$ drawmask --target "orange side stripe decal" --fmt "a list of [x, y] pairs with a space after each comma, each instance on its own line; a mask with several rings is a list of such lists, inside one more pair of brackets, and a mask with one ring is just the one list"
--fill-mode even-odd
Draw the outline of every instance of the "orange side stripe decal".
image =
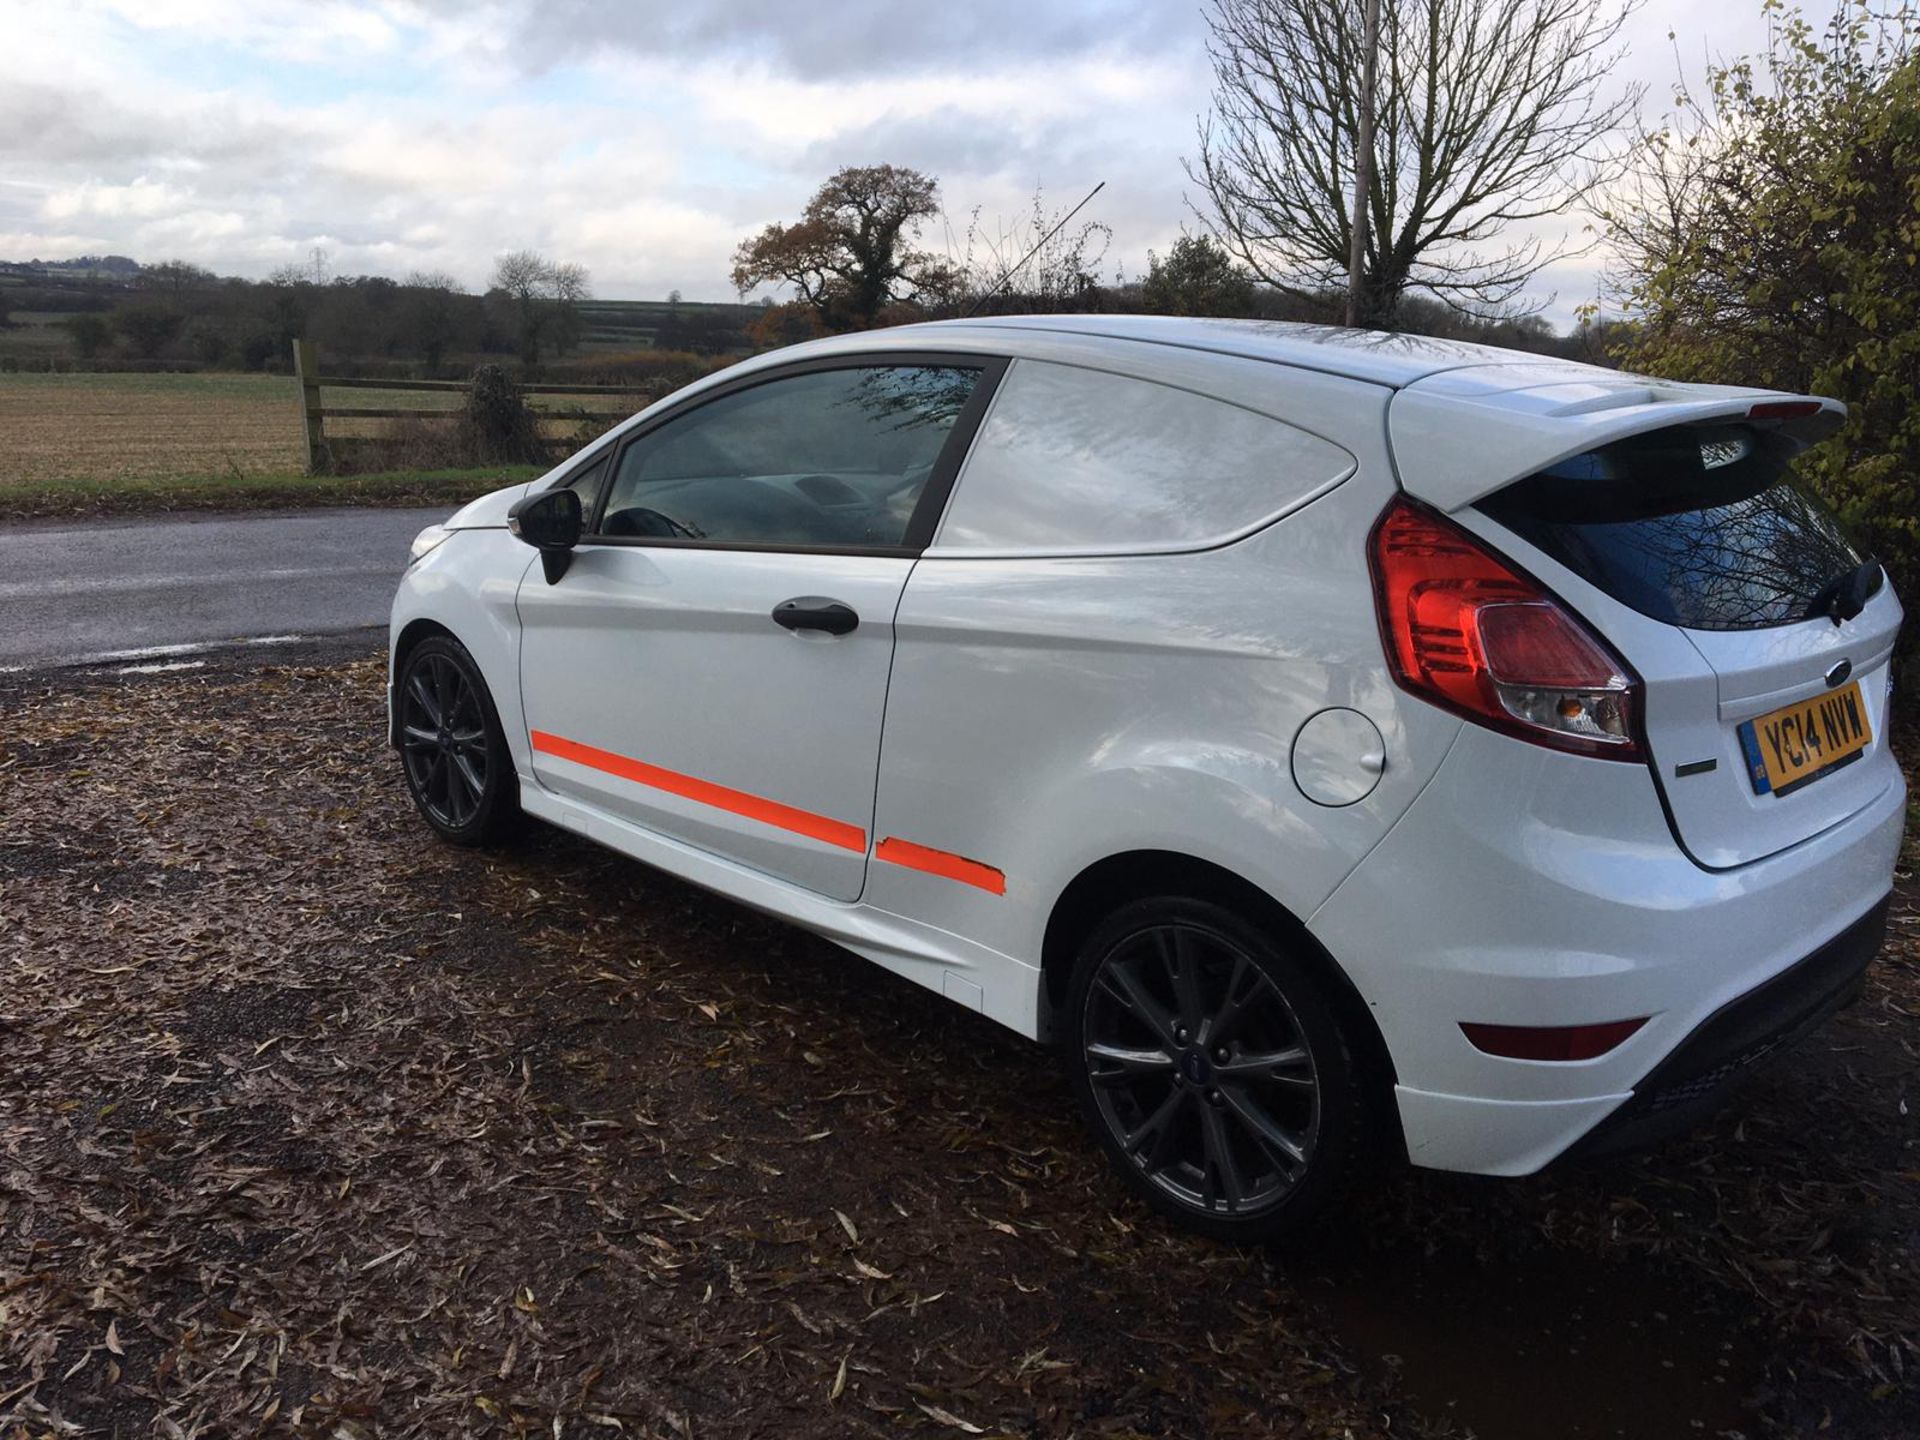
[[531, 731], [533, 750], [572, 762], [848, 850], [865, 853], [867, 836], [862, 828], [544, 732]]
[[892, 836], [879, 842], [874, 853], [877, 859], [939, 876], [986, 890], [997, 895], [1004, 895], [1007, 881], [1003, 872], [986, 864], [944, 851], [916, 844]]

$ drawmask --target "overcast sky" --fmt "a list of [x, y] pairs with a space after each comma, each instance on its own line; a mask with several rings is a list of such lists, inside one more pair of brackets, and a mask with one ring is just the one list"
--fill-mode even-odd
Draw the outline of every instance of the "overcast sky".
[[[840, 165], [892, 162], [936, 175], [958, 242], [972, 208], [1014, 220], [1039, 184], [1061, 206], [1103, 179], [1108, 187], [1087, 213], [1114, 228], [1108, 266], [1136, 274], [1190, 222], [1182, 164], [1211, 87], [1198, 0], [974, 0], [945, 6], [905, 0], [677, 0], [33, 0], [0, 0], [0, 259], [120, 252], [147, 262], [181, 256], [224, 273], [258, 276], [323, 246], [336, 273], [444, 270], [477, 289], [500, 251], [529, 246], [587, 265], [600, 296], [730, 299], [729, 254], [744, 233], [796, 214], [817, 182]], [[1625, 33], [1629, 54], [1612, 83], [1655, 82], [1656, 100], [1671, 88], [1674, 30], [1689, 61], [1755, 49], [1765, 37], [1758, 0], [1650, 0]], [[1535, 288], [1559, 323], [1596, 288], [1592, 261], [1557, 266]]]

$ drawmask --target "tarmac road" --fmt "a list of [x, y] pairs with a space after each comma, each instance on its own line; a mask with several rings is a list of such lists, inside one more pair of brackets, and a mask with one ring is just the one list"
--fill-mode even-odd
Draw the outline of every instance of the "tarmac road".
[[425, 525], [446, 517], [452, 506], [424, 509], [357, 508], [94, 522], [27, 523], [0, 528], [0, 670], [83, 664], [157, 662], [204, 646], [271, 637], [311, 637], [384, 625], [411, 538]]

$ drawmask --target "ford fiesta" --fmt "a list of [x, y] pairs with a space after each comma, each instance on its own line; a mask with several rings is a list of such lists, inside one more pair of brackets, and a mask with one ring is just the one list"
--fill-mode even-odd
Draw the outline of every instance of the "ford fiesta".
[[1788, 467], [1843, 418], [1833, 401], [1660, 381], [1476, 346], [1252, 322], [1054, 316], [914, 326], [811, 343], [739, 364], [645, 410], [541, 480], [490, 495], [420, 535], [391, 614], [391, 730], [414, 801], [439, 835], [473, 844], [527, 813], [825, 936], [969, 1009], [1062, 1049], [1087, 1121], [1124, 1181], [1169, 1216], [1232, 1239], [1279, 1235], [1323, 1209], [1370, 1154], [1451, 1170], [1515, 1176], [1682, 1126], [1739, 1071], [1850, 999], [1880, 941], [1904, 812], [1904, 783], [1886, 742], [1898, 600]]

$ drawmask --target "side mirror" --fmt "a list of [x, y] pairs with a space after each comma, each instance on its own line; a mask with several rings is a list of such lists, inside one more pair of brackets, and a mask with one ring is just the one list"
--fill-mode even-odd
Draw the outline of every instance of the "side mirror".
[[583, 528], [583, 513], [579, 495], [569, 487], [527, 495], [513, 505], [508, 514], [508, 527], [511, 533], [540, 551], [546, 580], [550, 585], [558, 582], [570, 566], [573, 550], [580, 540]]

